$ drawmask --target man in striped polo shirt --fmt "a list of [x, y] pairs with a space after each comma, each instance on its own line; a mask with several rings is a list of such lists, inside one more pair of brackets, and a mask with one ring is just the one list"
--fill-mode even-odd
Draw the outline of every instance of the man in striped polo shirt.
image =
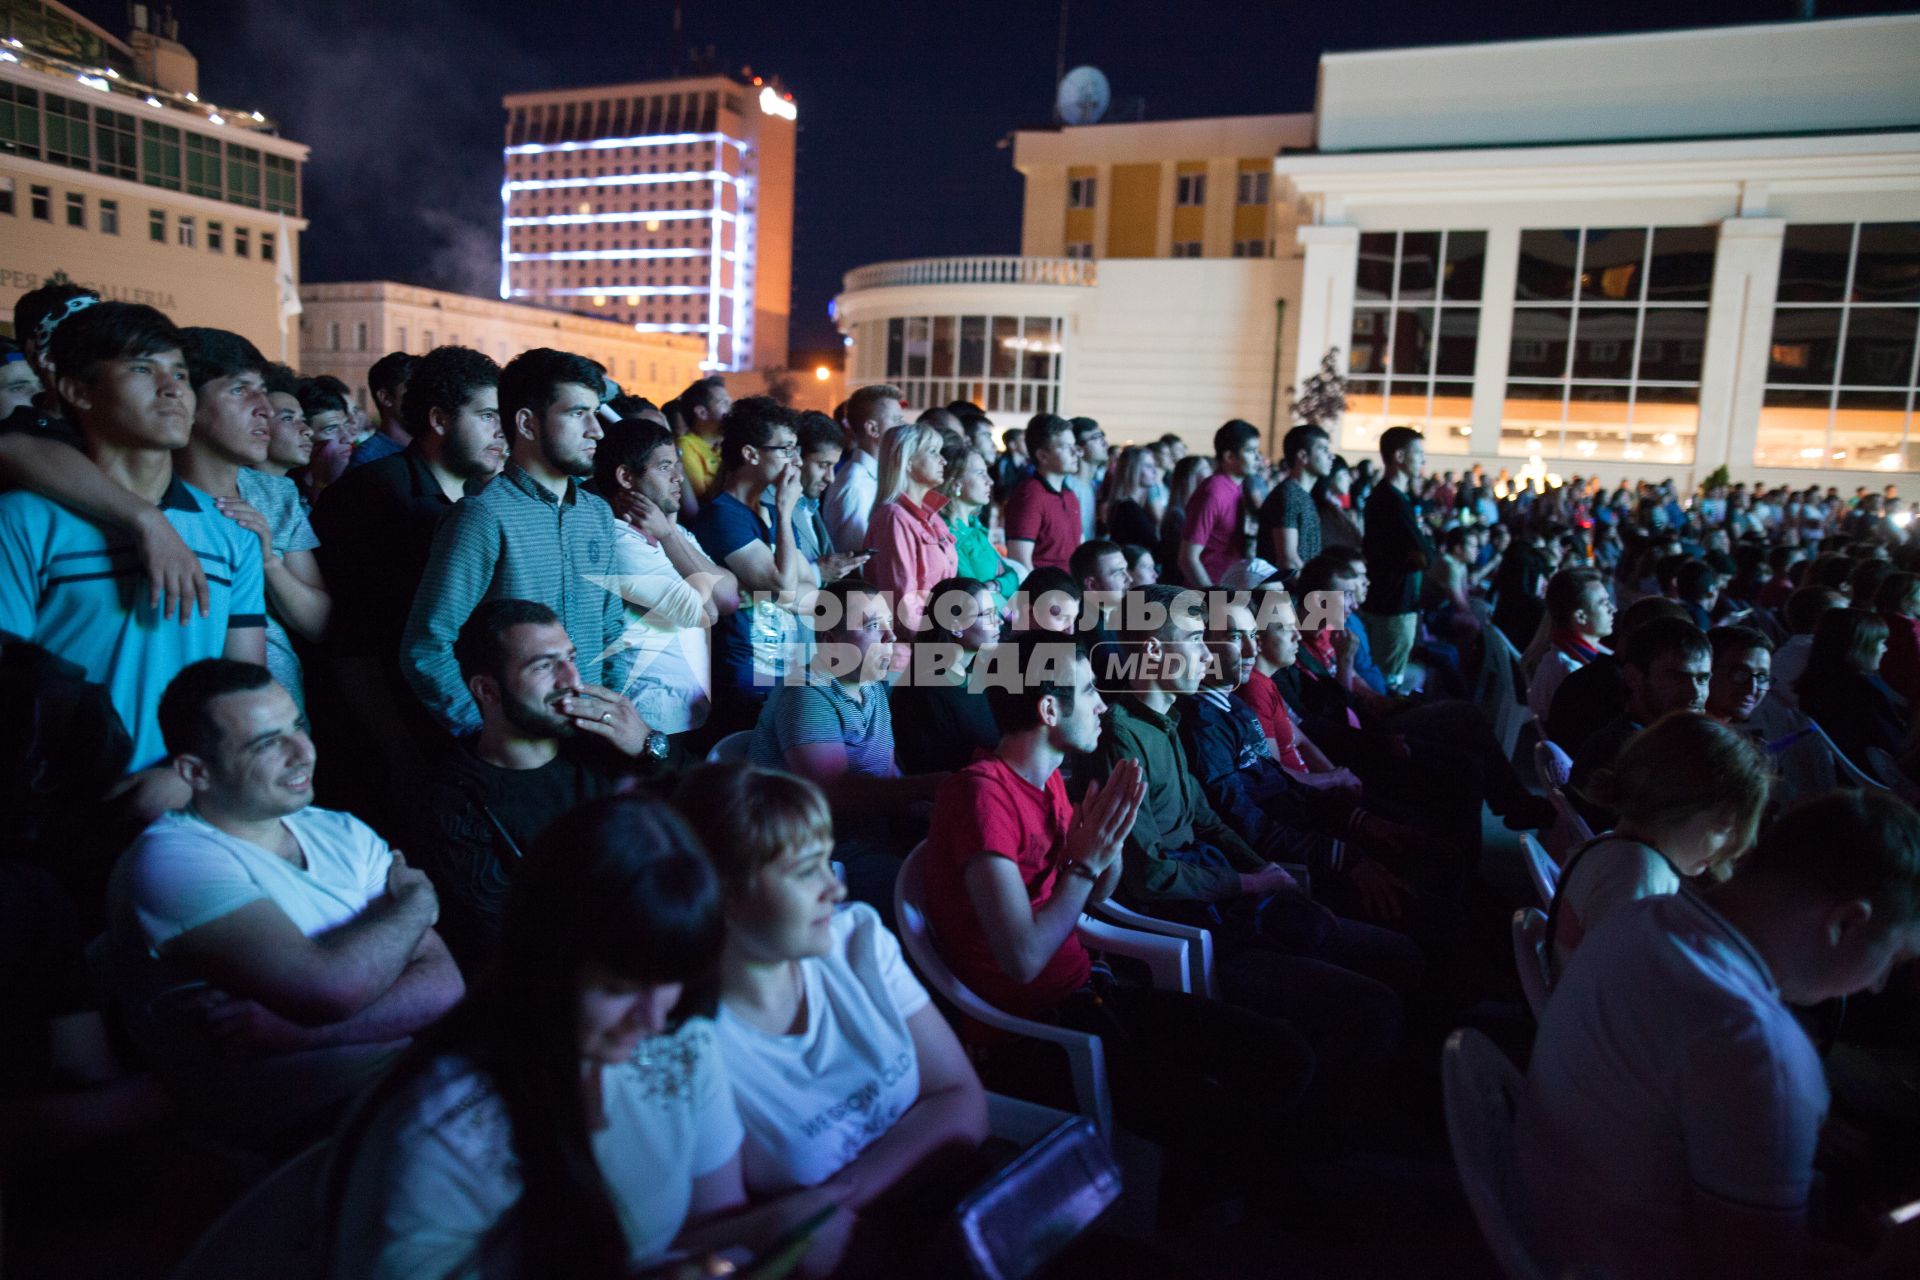
[[604, 500], [579, 488], [579, 481], [592, 475], [596, 447], [603, 434], [598, 412], [604, 390], [603, 367], [588, 358], [541, 347], [520, 354], [502, 370], [498, 398], [511, 452], [506, 468], [481, 491], [458, 502], [441, 523], [405, 629], [400, 662], [408, 682], [433, 716], [457, 738], [479, 730], [482, 717], [461, 679], [453, 647], [462, 626], [481, 602], [506, 596], [545, 604], [559, 616], [581, 655], [581, 676], [589, 682], [624, 692], [634, 655], [619, 643], [625, 627], [624, 604], [612, 584], [617, 575], [612, 512]]
[[171, 453], [189, 439], [195, 408], [180, 331], [159, 311], [140, 305], [77, 298], [44, 329], [56, 371], [56, 388], [71, 421], [79, 425], [90, 459], [110, 481], [157, 507], [199, 561], [208, 583], [208, 604], [182, 621], [171, 620], [154, 603], [130, 533], [95, 522], [45, 497], [21, 489], [0, 495], [0, 632], [37, 644], [84, 669], [87, 680], [104, 685], [133, 742], [130, 769], [147, 770], [167, 757], [156, 716], [161, 694], [176, 673], [192, 661], [221, 656], [259, 664], [265, 661], [263, 575], [257, 537], [221, 513], [210, 496], [175, 476]]

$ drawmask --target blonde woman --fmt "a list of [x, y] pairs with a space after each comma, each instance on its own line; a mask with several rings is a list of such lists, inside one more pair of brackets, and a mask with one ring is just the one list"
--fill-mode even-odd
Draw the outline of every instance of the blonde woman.
[[904, 422], [888, 429], [882, 438], [875, 505], [868, 524], [867, 541], [874, 553], [865, 570], [868, 579], [893, 599], [896, 619], [903, 633], [917, 632], [923, 624], [928, 591], [934, 584], [957, 573], [958, 560], [954, 536], [939, 515], [949, 498], [938, 490], [946, 475], [942, 432], [930, 425]]
[[1556, 974], [1588, 933], [1619, 907], [1640, 898], [1677, 893], [1686, 879], [1725, 869], [1751, 844], [1771, 790], [1771, 765], [1752, 739], [1697, 711], [1671, 712], [1629, 739], [1612, 768], [1597, 771], [1585, 788], [1591, 799], [1621, 814], [1615, 828], [1572, 850], [1565, 863], [1550, 911], [1547, 936]]

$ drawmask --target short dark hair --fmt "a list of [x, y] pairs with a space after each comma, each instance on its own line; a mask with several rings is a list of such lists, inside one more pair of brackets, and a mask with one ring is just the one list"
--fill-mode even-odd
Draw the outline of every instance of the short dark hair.
[[621, 492], [617, 472], [622, 465], [638, 475], [650, 455], [660, 447], [674, 445], [675, 441], [671, 430], [652, 420], [640, 418], [623, 418], [606, 427], [594, 457], [594, 490], [604, 499], [610, 501]]
[[1583, 605], [1587, 588], [1595, 584], [1604, 584], [1604, 579], [1598, 571], [1584, 566], [1557, 571], [1548, 581], [1545, 592], [1545, 606], [1553, 626], [1563, 628], [1572, 626], [1572, 614]]
[[1751, 627], [1739, 625], [1727, 625], [1713, 628], [1706, 635], [1716, 663], [1724, 654], [1750, 652], [1757, 649], [1772, 653], [1774, 649], [1773, 643], [1763, 632]]
[[483, 352], [462, 346], [440, 346], [416, 360], [408, 356], [411, 366], [404, 384], [401, 418], [408, 432], [417, 437], [431, 430], [431, 410], [438, 409], [450, 415], [457, 413], [476, 390], [499, 385], [502, 375], [501, 367]]
[[1068, 569], [1057, 566], [1043, 566], [1036, 569], [1021, 582], [1020, 589], [1032, 601], [1049, 592], [1060, 592], [1068, 595], [1078, 604], [1084, 604], [1085, 590], [1079, 578]]
[[1025, 441], [1030, 453], [1045, 448], [1055, 447], [1059, 436], [1072, 434], [1072, 425], [1067, 419], [1051, 413], [1039, 413], [1030, 418], [1024, 429]]
[[677, 398], [683, 412], [690, 417], [694, 408], [698, 407], [711, 411], [718, 396], [726, 391], [724, 379], [716, 374], [698, 379], [685, 388]]
[[1351, 557], [1330, 548], [1311, 558], [1299, 571], [1295, 580], [1295, 588], [1303, 600], [1308, 593], [1332, 591], [1331, 583], [1334, 578], [1350, 576], [1353, 561]]
[[1088, 417], [1075, 416], [1070, 421], [1077, 440], [1092, 435], [1101, 431], [1100, 423], [1096, 420]]
[[354, 391], [340, 378], [326, 374], [319, 374], [307, 379], [324, 392], [338, 396], [344, 406], [349, 406], [355, 402]]
[[99, 297], [97, 291], [62, 279], [50, 281], [24, 293], [16, 301], [13, 312], [14, 335], [24, 348], [28, 344], [38, 345], [38, 328], [46, 318], [60, 310], [75, 297]]
[[965, 576], [956, 576], [941, 580], [928, 592], [925, 616], [925, 629], [917, 634], [916, 641], [955, 642], [959, 637], [938, 620], [938, 603], [957, 594], [971, 598], [984, 591], [993, 591], [990, 585], [978, 579]]
[[513, 627], [524, 625], [555, 625], [560, 623], [559, 615], [543, 603], [518, 598], [503, 597], [485, 601], [475, 609], [457, 635], [453, 647], [463, 684], [480, 675], [498, 678], [506, 660], [504, 636]]
[[274, 683], [270, 672], [263, 665], [223, 658], [208, 658], [187, 665], [169, 682], [159, 702], [157, 717], [166, 749], [171, 756], [192, 755], [207, 759], [218, 749], [220, 734], [209, 710], [213, 700], [230, 693], [255, 691]]
[[[817, 631], [823, 634], [829, 631], [849, 631], [853, 621], [850, 600], [856, 595], [886, 599], [887, 594], [869, 580], [850, 574], [839, 579], [823, 584], [815, 596], [812, 620]], [[829, 599], [835, 602], [835, 620], [831, 626], [820, 626], [821, 602]]]
[[1915, 596], [1920, 594], [1920, 575], [1902, 570], [1897, 570], [1889, 573], [1881, 579], [1871, 602], [1873, 607], [1885, 613], [1897, 613], [1911, 604]]
[[1063, 714], [1071, 714], [1076, 702], [1076, 673], [1079, 660], [1091, 660], [1084, 647], [1071, 638], [1044, 632], [1028, 632], [1004, 639], [993, 660], [996, 678], [987, 682], [986, 694], [989, 710], [1002, 736], [1028, 731], [1040, 725], [1040, 703], [1049, 696], [1057, 701]]
[[778, 427], [785, 426], [793, 430], [798, 437], [796, 412], [767, 396], [751, 396], [734, 401], [724, 418], [721, 455], [723, 472], [731, 472], [743, 464], [743, 448], [751, 446], [761, 450], [770, 444]]
[[876, 412], [880, 404], [888, 400], [904, 402], [905, 394], [898, 386], [885, 383], [877, 383], [858, 388], [848, 396], [845, 408], [845, 420], [852, 426], [865, 421]]
[[146, 305], [117, 302], [99, 302], [70, 315], [53, 331], [47, 356], [60, 376], [70, 376], [87, 383], [96, 378], [103, 363], [116, 359], [157, 355], [172, 350], [186, 351], [187, 337], [163, 313]]
[[1632, 667], [1644, 673], [1661, 657], [1671, 653], [1690, 659], [1697, 657], [1710, 657], [1710, 649], [1706, 636], [1689, 619], [1657, 618], [1639, 627], [1626, 637], [1620, 648], [1620, 660], [1623, 666]]
[[1683, 606], [1676, 601], [1660, 596], [1643, 596], [1630, 604], [1616, 616], [1613, 635], [1616, 642], [1621, 642], [1633, 632], [1658, 619], [1675, 619], [1691, 622], [1691, 618]]
[[597, 396], [605, 393], [604, 366], [583, 356], [550, 348], [535, 348], [521, 353], [506, 365], [500, 375], [499, 394], [502, 417], [510, 436], [521, 410], [527, 410], [541, 419], [557, 397], [561, 385], [576, 384], [585, 387]]
[[1121, 546], [1114, 542], [1102, 539], [1094, 539], [1082, 543], [1070, 554], [1069, 571], [1076, 580], [1081, 582], [1098, 571], [1098, 561], [1107, 554], [1125, 554]]
[[367, 380], [369, 391], [376, 395], [382, 392], [391, 392], [408, 387], [418, 367], [417, 358], [403, 351], [394, 351], [383, 356], [368, 369]]
[[794, 427], [802, 456], [830, 447], [836, 450], [845, 450], [845, 433], [838, 423], [830, 416], [814, 409], [800, 412]]
[[187, 341], [184, 351], [187, 360], [190, 383], [196, 392], [212, 381], [224, 377], [234, 377], [250, 372], [264, 375], [268, 362], [251, 341], [239, 334], [220, 329], [196, 326], [181, 330]]
[[1813, 895], [1841, 900], [1864, 899], [1873, 905], [1878, 930], [1905, 925], [1920, 915], [1920, 812], [1884, 791], [1851, 790], [1829, 792], [1792, 807], [1772, 823], [1742, 862], [1739, 877], [1780, 876]]
[[1395, 454], [1424, 439], [1422, 433], [1410, 427], [1399, 426], [1389, 428], [1382, 434], [1379, 444], [1379, 450], [1383, 462], [1390, 462]]
[[[1193, 596], [1186, 589], [1165, 583], [1158, 583], [1129, 589], [1127, 606], [1114, 614], [1115, 630], [1125, 639], [1135, 641], [1167, 637], [1170, 633], [1173, 620], [1182, 613], [1178, 606], [1182, 596]], [[1145, 625], [1158, 612], [1163, 620], [1156, 626]]]
[[1330, 441], [1330, 435], [1322, 428], [1311, 424], [1302, 424], [1292, 427], [1284, 436], [1282, 444], [1282, 461], [1290, 465], [1297, 456], [1311, 452], [1314, 445], [1320, 441]]
[[1025, 444], [1025, 428], [1017, 426], [1008, 428], [1001, 434], [1001, 442], [1003, 446], [1010, 446], [1015, 440]]
[[293, 369], [283, 363], [273, 362], [267, 366], [264, 376], [267, 391], [272, 394], [282, 394], [298, 398], [299, 376]]
[[1224, 457], [1238, 452], [1249, 442], [1258, 441], [1260, 433], [1257, 428], [1244, 420], [1234, 419], [1227, 422], [1217, 429], [1213, 437], [1213, 447], [1216, 458]]
[[1822, 585], [1801, 586], [1790, 594], [1781, 612], [1790, 634], [1812, 634], [1821, 615], [1829, 609], [1845, 607], [1847, 599], [1844, 593], [1831, 587]]
[[1675, 593], [1679, 599], [1686, 603], [1703, 604], [1718, 581], [1719, 574], [1705, 559], [1689, 558], [1681, 563], [1673, 573]]
[[348, 399], [325, 383], [329, 380], [314, 378], [303, 380], [296, 384], [294, 393], [300, 402], [303, 414], [309, 418], [324, 412], [350, 412]]
[[1813, 640], [1801, 681], [1802, 688], [1810, 677], [1816, 680], [1829, 677], [1843, 666], [1865, 671], [1871, 666], [1875, 650], [1888, 639], [1889, 629], [1884, 618], [1866, 609], [1850, 606], [1827, 611], [1821, 615], [1813, 633]]

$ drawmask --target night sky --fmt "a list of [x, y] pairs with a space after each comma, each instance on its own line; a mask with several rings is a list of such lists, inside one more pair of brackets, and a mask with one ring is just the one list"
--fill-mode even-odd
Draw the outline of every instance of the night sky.
[[[219, 104], [263, 111], [314, 152], [305, 174], [304, 280], [391, 279], [497, 297], [503, 93], [662, 76], [672, 71], [671, 2], [508, 3], [503, 0], [343, 0], [329, 5], [282, 0], [173, 0], [182, 40], [200, 59], [202, 97]], [[1018, 252], [1020, 180], [997, 142], [1015, 128], [1050, 122], [1060, 8], [1049, 0], [965, 0], [937, 5], [868, 0], [686, 2], [686, 44], [715, 47], [715, 67], [781, 75], [800, 109], [793, 332], [795, 364], [840, 346], [825, 309], [846, 270], [868, 262], [923, 255]], [[1533, 0], [1486, 0], [1474, 6], [1403, 0], [1316, 4], [1212, 3], [1202, 0], [1070, 0], [1066, 64], [1094, 63], [1110, 78], [1117, 118], [1166, 118], [1311, 110], [1320, 52], [1780, 20], [1794, 13], [1792, 0], [1623, 0], [1562, 7]], [[123, 0], [67, 0], [110, 31], [126, 32]], [[1903, 10], [1911, 4], [1820, 0], [1820, 17]]]

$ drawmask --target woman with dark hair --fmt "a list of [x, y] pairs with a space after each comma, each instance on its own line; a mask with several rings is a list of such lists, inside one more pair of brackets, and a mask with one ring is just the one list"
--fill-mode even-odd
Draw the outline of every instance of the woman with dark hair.
[[1920, 575], [1905, 571], [1894, 571], [1881, 579], [1871, 603], [1889, 627], [1888, 651], [1881, 665], [1881, 675], [1893, 689], [1911, 705], [1920, 700]]
[[[795, 1225], [836, 1204], [840, 1189], [801, 1192], [745, 1213], [740, 1152], [742, 1129], [711, 1026], [725, 931], [718, 883], [697, 841], [671, 806], [636, 795], [590, 801], [554, 823], [516, 872], [504, 914], [500, 963], [485, 985], [416, 1046], [359, 1104], [339, 1140], [328, 1189], [331, 1273], [339, 1278], [447, 1276], [624, 1277], [673, 1248], [696, 1251], [730, 1244], [762, 1249]], [[815, 1255], [837, 1254], [849, 1216], [839, 1212], [816, 1238]], [[830, 1269], [834, 1257], [811, 1255], [808, 1261]]]
[[1359, 550], [1362, 543], [1361, 510], [1351, 499], [1353, 473], [1345, 459], [1336, 456], [1331, 472], [1314, 483], [1312, 495], [1321, 523], [1323, 550], [1344, 547]]
[[978, 579], [954, 576], [937, 584], [930, 593], [926, 629], [914, 636], [908, 676], [891, 691], [896, 758], [904, 774], [938, 773], [961, 769], [971, 763], [977, 751], [998, 745], [999, 734], [982, 689], [970, 688], [969, 681], [978, 653], [998, 643], [1001, 624], [993, 589]]
[[1161, 564], [1171, 570], [1179, 564], [1180, 544], [1185, 529], [1187, 504], [1199, 487], [1214, 472], [1212, 459], [1202, 454], [1188, 454], [1174, 465], [1168, 486], [1168, 496], [1160, 527], [1160, 538], [1156, 547]]
[[1848, 760], [1865, 769], [1869, 748], [1878, 747], [1897, 757], [1901, 754], [1910, 720], [1909, 706], [1878, 673], [1887, 650], [1889, 633], [1887, 621], [1864, 608], [1831, 608], [1819, 618], [1805, 667], [1795, 686], [1801, 711], [1818, 723]]

